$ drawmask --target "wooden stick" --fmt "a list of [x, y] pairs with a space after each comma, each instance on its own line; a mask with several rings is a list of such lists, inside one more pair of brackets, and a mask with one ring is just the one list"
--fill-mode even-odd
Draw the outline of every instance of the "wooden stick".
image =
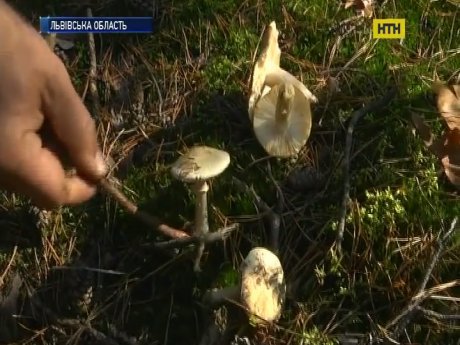
[[[89, 74], [88, 79], [89, 77], [89, 86], [92, 104], [93, 108], [92, 115], [96, 118], [100, 115], [100, 111], [101, 107], [100, 104], [100, 100], [97, 85], [97, 58], [95, 45], [94, 34], [89, 32], [88, 37], [89, 51], [90, 65]], [[92, 12], [91, 8], [87, 8], [87, 16], [92, 18]]]
[[100, 188], [105, 192], [111, 196], [128, 212], [137, 218], [145, 224], [151, 227], [163, 235], [174, 239], [187, 238], [191, 236], [183, 231], [171, 227], [163, 223], [157, 218], [148, 214], [148, 213], [139, 210], [138, 206], [129, 200], [122, 192], [122, 191], [115, 187], [111, 182], [106, 179], [102, 179], [99, 183]]
[[382, 98], [372, 101], [360, 109], [352, 113], [350, 122], [348, 126], [346, 141], [344, 164], [343, 170], [344, 174], [344, 182], [343, 195], [341, 205], [341, 210], [340, 217], [335, 245], [339, 254], [342, 252], [341, 247], [344, 235], [346, 217], [348, 208], [350, 188], [350, 172], [351, 150], [354, 128], [359, 120], [368, 113], [384, 107], [396, 96], [396, 89], [392, 89], [385, 94]]

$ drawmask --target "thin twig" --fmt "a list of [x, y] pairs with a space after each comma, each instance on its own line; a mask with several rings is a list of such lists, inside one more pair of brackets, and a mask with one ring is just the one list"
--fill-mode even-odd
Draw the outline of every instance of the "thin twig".
[[[100, 102], [96, 80], [97, 80], [97, 64], [94, 34], [90, 32], [88, 35], [90, 66], [88, 80], [89, 78], [89, 87], [91, 98], [93, 105], [93, 112], [92, 110], [93, 117], [97, 118], [99, 116], [100, 108]], [[92, 18], [92, 12], [91, 8], [87, 8], [87, 16]]]
[[4, 280], [11, 267], [16, 256], [17, 250], [17, 245], [15, 245], [13, 251], [12, 255], [9, 261], [7, 266], [4, 271], [0, 277], [0, 288], [3, 286], [4, 282]]
[[192, 236], [184, 237], [162, 242], [157, 243], [153, 244], [154, 248], [160, 249], [164, 249], [177, 248], [184, 247], [191, 244], [196, 244], [202, 242], [206, 244], [212, 243], [225, 240], [232, 232], [238, 229], [239, 225], [237, 222], [226, 227], [220, 229], [214, 232], [210, 232], [199, 236]]
[[272, 211], [272, 214], [269, 214], [270, 230], [270, 244], [272, 249], [275, 254], [279, 254], [279, 242], [281, 222], [281, 216], [279, 216], [283, 213], [285, 202], [283, 192], [277, 181], [275, 179], [272, 172], [271, 166], [268, 160], [267, 167], [268, 175], [275, 187], [277, 192], [277, 205], [274, 207], [275, 211]]
[[393, 88], [382, 97], [369, 103], [360, 109], [352, 113], [350, 122], [348, 126], [346, 140], [344, 164], [343, 170], [344, 178], [344, 185], [341, 206], [340, 218], [337, 232], [336, 245], [338, 253], [341, 254], [342, 250], [341, 247], [344, 235], [346, 217], [348, 208], [348, 204], [350, 196], [350, 159], [354, 128], [359, 120], [368, 113], [384, 107], [396, 96], [396, 89]]
[[171, 227], [161, 222], [158, 218], [140, 210], [136, 204], [132, 202], [112, 183], [107, 179], [102, 179], [99, 183], [100, 188], [115, 199], [120, 204], [122, 208], [145, 224], [151, 227], [161, 234], [172, 239], [170, 240], [153, 244], [153, 248], [162, 249], [178, 248], [193, 244], [204, 243], [206, 244], [224, 240], [234, 231], [238, 228], [239, 224], [236, 223], [215, 231], [198, 236], [191, 236], [185, 232]]
[[110, 195], [128, 212], [163, 235], [173, 239], [186, 238], [190, 238], [190, 235], [183, 231], [171, 227], [163, 223], [157, 218], [148, 214], [148, 213], [139, 210], [138, 206], [132, 202], [117, 188], [110, 182], [106, 179], [102, 179], [99, 183], [99, 185], [103, 191]]
[[125, 332], [118, 330], [113, 324], [109, 324], [108, 327], [108, 332], [111, 337], [115, 339], [118, 339], [124, 343], [128, 345], [137, 345], [138, 341], [133, 337], [128, 336]]
[[419, 306], [414, 309], [422, 313], [425, 317], [429, 318], [433, 318], [437, 320], [460, 320], [460, 314], [442, 314], [435, 311], [426, 309], [422, 307]]
[[233, 180], [237, 187], [243, 192], [251, 194], [253, 198], [257, 208], [261, 209], [264, 214], [264, 217], [268, 220], [270, 229], [270, 245], [273, 252], [277, 254], [278, 250], [278, 239], [280, 226], [281, 222], [280, 215], [267, 205], [265, 201], [257, 194], [252, 186], [250, 187], [246, 184], [240, 180], [233, 176]]
[[408, 304], [401, 314], [400, 314], [385, 326], [385, 330], [393, 329], [392, 338], [397, 339], [412, 319], [415, 311], [426, 298], [439, 291], [457, 285], [460, 281], [456, 281], [445, 284], [426, 290], [425, 289], [433, 270], [441, 255], [444, 249], [446, 242], [458, 228], [456, 225], [459, 217], [455, 217], [449, 229], [442, 237], [438, 239], [438, 248], [433, 257], [430, 263], [417, 293], [413, 296]]

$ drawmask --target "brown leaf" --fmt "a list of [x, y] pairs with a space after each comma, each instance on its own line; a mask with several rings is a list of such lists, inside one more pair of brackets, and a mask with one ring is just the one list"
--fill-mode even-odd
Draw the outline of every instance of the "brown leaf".
[[446, 122], [448, 126], [447, 130], [439, 139], [435, 139], [430, 129], [419, 115], [413, 113], [411, 116], [413, 125], [427, 147], [441, 160], [446, 176], [450, 182], [458, 188], [460, 188], [460, 85], [445, 85], [439, 82], [435, 82], [432, 86], [433, 91], [437, 94], [437, 106], [440, 114]]
[[444, 119], [451, 130], [456, 129], [454, 128], [460, 129], [460, 85], [445, 85], [438, 82], [435, 82], [432, 87], [437, 95], [437, 107], [440, 114]]
[[413, 125], [417, 133], [424, 142], [427, 147], [441, 162], [446, 176], [451, 183], [460, 189], [460, 128], [455, 128], [452, 130], [447, 130], [440, 138], [435, 139], [430, 128], [424, 121], [422, 117], [417, 114], [413, 113], [411, 117]]
[[449, 160], [451, 164], [459, 165], [460, 167], [460, 129], [455, 129], [453, 130], [448, 132], [447, 135], [445, 143], [446, 150], [445, 154], [451, 158]]
[[354, 7], [358, 15], [365, 17], [370, 18], [373, 16], [373, 0], [345, 0], [344, 7], [346, 9], [352, 7]]
[[347, 9], [353, 6], [357, 8], [358, 9], [364, 9], [364, 4], [362, 0], [345, 0], [344, 8]]
[[424, 143], [431, 152], [441, 160], [444, 155], [444, 144], [445, 140], [444, 137], [437, 139], [433, 136], [431, 129], [424, 121], [422, 117], [415, 113], [411, 114], [412, 123], [417, 133], [421, 138], [424, 142]]
[[445, 145], [445, 155], [441, 161], [443, 165], [445, 173], [450, 182], [456, 186], [460, 188], [460, 129], [455, 128], [454, 130], [448, 131], [446, 135]]
[[417, 114], [412, 112], [411, 116], [412, 122], [417, 132], [421, 137], [427, 146], [428, 145], [433, 141], [433, 135], [431, 131], [431, 128], [425, 123], [423, 118]]

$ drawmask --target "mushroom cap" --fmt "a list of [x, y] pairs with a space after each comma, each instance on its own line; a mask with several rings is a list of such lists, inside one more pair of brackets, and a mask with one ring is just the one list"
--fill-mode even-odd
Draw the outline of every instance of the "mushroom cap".
[[263, 93], [266, 75], [274, 68], [279, 68], [281, 51], [279, 47], [278, 40], [279, 33], [276, 27], [276, 23], [272, 21], [265, 30], [263, 39], [261, 45], [261, 52], [254, 66], [251, 78], [251, 91], [249, 99], [248, 112], [251, 119], [252, 118], [255, 105], [260, 97]]
[[73, 41], [70, 39], [58, 37], [56, 37], [56, 43], [61, 49], [66, 50], [72, 49], [75, 45]]
[[286, 289], [284, 281], [284, 272], [280, 261], [276, 255], [268, 249], [260, 247], [255, 247], [248, 253], [241, 266], [241, 302], [246, 307], [249, 314], [255, 315], [254, 322], [259, 323], [262, 321], [271, 322], [275, 321], [280, 317], [285, 297], [285, 293]]
[[310, 134], [312, 124], [310, 102], [303, 92], [296, 87], [289, 83], [294, 90], [294, 96], [292, 100], [289, 115], [284, 119], [281, 122], [276, 115], [276, 111], [280, 93], [286, 90], [285, 84], [279, 84], [272, 87], [269, 92], [258, 101], [254, 110], [253, 127], [256, 137], [267, 153], [272, 156], [285, 158], [295, 155], [305, 144]]
[[206, 180], [214, 177], [222, 173], [228, 166], [230, 162], [230, 157], [228, 153], [224, 151], [206, 146], [194, 146], [173, 163], [171, 167], [171, 172], [174, 177], [184, 182], [189, 183]]

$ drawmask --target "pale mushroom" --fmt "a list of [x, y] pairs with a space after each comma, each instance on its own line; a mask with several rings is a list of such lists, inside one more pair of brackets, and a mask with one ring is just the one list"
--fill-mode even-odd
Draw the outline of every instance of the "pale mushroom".
[[248, 111], [251, 121], [253, 120], [255, 107], [260, 98], [267, 94], [272, 87], [281, 83], [291, 83], [302, 92], [307, 99], [314, 103], [317, 103], [317, 98], [307, 89], [305, 85], [288, 72], [280, 67], [280, 59], [281, 51], [279, 47], [278, 40], [279, 32], [276, 27], [276, 24], [273, 20], [264, 32], [264, 37], [262, 41], [261, 53], [255, 64], [251, 79], [251, 91], [249, 99]]
[[73, 48], [74, 48], [75, 45], [72, 39], [68, 37], [65, 36], [61, 38], [58, 36], [56, 39], [56, 43], [61, 49], [65, 50], [69, 50]]
[[49, 34], [42, 34], [42, 36], [45, 40], [50, 48], [51, 48], [53, 51], [56, 45], [63, 50], [68, 50], [73, 48], [74, 44], [72, 36], [68, 35], [57, 35], [56, 33], [53, 33]]
[[277, 68], [279, 68], [281, 51], [278, 44], [278, 37], [279, 33], [276, 27], [276, 23], [272, 21], [265, 30], [263, 39], [261, 45], [262, 46], [260, 55], [255, 64], [251, 78], [251, 93], [249, 99], [248, 113], [251, 119], [252, 119], [254, 107], [258, 100], [264, 92], [264, 86], [267, 73]]
[[267, 153], [272, 156], [279, 157], [287, 157], [295, 155], [305, 144], [310, 134], [312, 122], [310, 104], [309, 99], [291, 83], [282, 83], [272, 87], [270, 91], [260, 99], [256, 105], [254, 112], [253, 126], [256, 137]]
[[253, 324], [258, 325], [265, 322], [271, 323], [278, 320], [281, 314], [285, 298], [286, 286], [285, 286], [283, 269], [280, 260], [274, 253], [267, 249], [262, 247], [256, 247], [251, 250], [244, 260], [240, 268], [241, 276], [241, 281], [239, 285], [225, 288], [218, 290], [209, 291], [205, 296], [205, 303], [212, 305], [220, 304], [228, 300], [232, 300], [236, 302], [241, 303]]
[[[192, 183], [192, 189], [196, 197], [195, 214], [194, 235], [199, 237], [209, 233], [207, 198], [208, 185], [207, 180], [217, 176], [223, 172], [228, 166], [230, 162], [230, 157], [227, 152], [206, 146], [195, 146], [177, 160], [171, 167], [171, 172], [174, 177], [186, 183]], [[194, 268], [196, 272], [200, 271], [200, 259], [205, 246], [203, 240], [199, 246]]]

